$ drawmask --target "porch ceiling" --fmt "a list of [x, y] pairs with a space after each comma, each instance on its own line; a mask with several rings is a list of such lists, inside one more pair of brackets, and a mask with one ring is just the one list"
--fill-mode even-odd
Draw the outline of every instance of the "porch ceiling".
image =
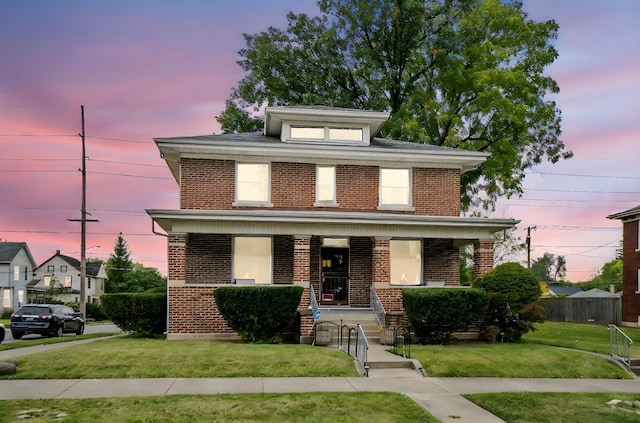
[[420, 238], [475, 239], [489, 239], [493, 233], [514, 227], [520, 221], [511, 219], [470, 218], [462, 217], [424, 216], [377, 213], [360, 213], [356, 212], [344, 213], [313, 211], [243, 210], [210, 211], [206, 210], [161, 210], [153, 209], [146, 212], [166, 233], [206, 233], [252, 235], [277, 235], [370, 236]]

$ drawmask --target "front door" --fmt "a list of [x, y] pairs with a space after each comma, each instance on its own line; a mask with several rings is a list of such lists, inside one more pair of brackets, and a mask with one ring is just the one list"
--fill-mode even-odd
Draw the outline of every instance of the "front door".
[[349, 248], [323, 247], [321, 250], [322, 266], [320, 302], [322, 304], [347, 305], [349, 300], [348, 294], [349, 282]]

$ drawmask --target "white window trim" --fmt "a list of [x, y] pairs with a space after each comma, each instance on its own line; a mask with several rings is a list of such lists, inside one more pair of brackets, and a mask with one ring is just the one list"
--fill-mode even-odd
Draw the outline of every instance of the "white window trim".
[[15, 265], [14, 268], [14, 281], [19, 281], [20, 279], [20, 267], [19, 265]]
[[[235, 162], [235, 174], [234, 179], [235, 187], [234, 198], [235, 200], [232, 204], [232, 206], [239, 206], [262, 207], [273, 207], [271, 200], [271, 163], [241, 162]], [[258, 164], [267, 166], [267, 201], [256, 201], [238, 200], [238, 165], [251, 164], [257, 165]]]
[[636, 294], [640, 294], [640, 269], [637, 269], [637, 282], [636, 280], [637, 286], [637, 290], [635, 292]]
[[261, 286], [273, 285], [274, 252], [274, 248], [273, 237], [265, 236], [237, 235], [239, 236], [233, 236], [232, 241], [232, 260], [231, 283], [234, 283], [236, 279], [242, 279], [235, 277], [236, 265], [236, 253], [235, 255], [236, 247], [236, 238], [266, 238], [270, 239], [270, 252], [269, 275], [269, 283], [258, 283], [254, 281], [254, 285]]
[[[339, 207], [336, 197], [337, 197], [337, 169], [335, 165], [316, 165], [316, 200], [314, 204], [315, 207]], [[319, 200], [318, 197], [320, 190], [320, 185], [319, 174], [320, 168], [333, 168], [333, 200]]]
[[[390, 239], [389, 262], [389, 270], [390, 280], [389, 285], [393, 287], [415, 287], [424, 285], [424, 248], [422, 239]], [[395, 282], [393, 280], [391, 277], [391, 267], [392, 263], [391, 250], [391, 243], [399, 241], [417, 241], [419, 244], [420, 257], [419, 272], [419, 278], [418, 283], [410, 284], [403, 284]]]
[[[379, 198], [377, 210], [409, 211], [415, 211], [415, 209], [412, 205], [412, 189], [413, 173], [412, 168], [400, 167], [402, 168], [383, 167], [379, 167], [378, 200]], [[408, 204], [382, 204], [382, 171], [388, 169], [402, 169], [408, 171]]]
[[[295, 121], [282, 121], [281, 140], [286, 143], [319, 144], [342, 145], [349, 145], [368, 146], [370, 143], [370, 128], [368, 124], [329, 122]], [[324, 135], [323, 139], [315, 138], [291, 138], [291, 127], [303, 127], [324, 128]], [[349, 140], [331, 139], [329, 135], [329, 129], [356, 129], [362, 131], [362, 139], [357, 141]]]

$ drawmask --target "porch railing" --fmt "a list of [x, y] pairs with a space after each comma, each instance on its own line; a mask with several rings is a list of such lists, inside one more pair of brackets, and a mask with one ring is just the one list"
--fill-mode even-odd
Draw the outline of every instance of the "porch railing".
[[610, 357], [621, 361], [627, 366], [630, 371], [631, 368], [631, 346], [633, 342], [629, 337], [616, 326], [609, 323], [608, 327], [610, 334]]
[[315, 313], [319, 308], [319, 307], [315, 293], [315, 291], [312, 283], [310, 283], [310, 293], [309, 310], [310, 310]]
[[380, 326], [383, 328], [386, 326], [386, 312], [373, 286], [370, 286], [370, 303], [375, 316]]

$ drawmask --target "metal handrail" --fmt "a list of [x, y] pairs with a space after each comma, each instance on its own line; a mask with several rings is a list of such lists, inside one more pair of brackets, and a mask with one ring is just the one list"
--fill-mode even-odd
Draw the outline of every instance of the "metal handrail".
[[380, 326], [384, 328], [386, 325], [386, 312], [373, 286], [370, 286], [370, 302], [375, 316]]
[[310, 295], [309, 310], [310, 310], [315, 313], [319, 308], [319, 307], [315, 294], [314, 288], [312, 283], [310, 283]]
[[630, 371], [631, 368], [631, 346], [633, 342], [629, 337], [616, 326], [612, 324], [608, 324], [608, 329], [610, 333], [610, 358], [615, 358], [625, 363]]
[[367, 358], [368, 354], [369, 344], [363, 329], [360, 324], [357, 324], [356, 350], [355, 353], [356, 359], [358, 359], [362, 365], [368, 377], [368, 372], [369, 368]]

